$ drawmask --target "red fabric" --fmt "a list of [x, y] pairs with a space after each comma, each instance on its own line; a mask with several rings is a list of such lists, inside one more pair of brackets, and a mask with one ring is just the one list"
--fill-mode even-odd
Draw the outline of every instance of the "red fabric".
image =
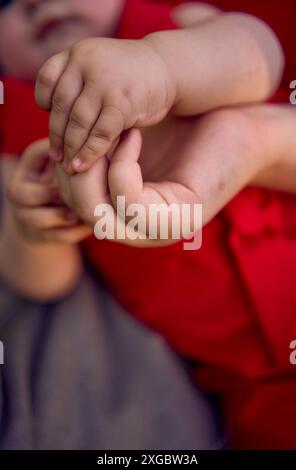
[[1, 131], [0, 146], [2, 152], [11, 155], [20, 155], [28, 145], [37, 140], [48, 136], [48, 127], [49, 123], [48, 114], [36, 106], [34, 98], [34, 92], [32, 84], [27, 82], [5, 77], [2, 80], [4, 84], [4, 105], [0, 105], [0, 127]]
[[171, 29], [175, 28], [176, 26], [170, 18], [170, 12], [172, 7], [165, 2], [157, 1], [157, 2], [149, 0], [127, 0], [125, 6], [118, 30], [117, 35], [119, 38], [126, 39], [139, 39], [152, 32]]
[[[177, 351], [192, 362], [197, 380], [206, 390], [220, 393], [228, 431], [234, 446], [240, 448], [296, 448], [294, 424], [296, 417], [296, 406], [293, 393], [296, 388], [295, 369], [289, 362], [289, 344], [296, 336], [296, 239], [296, 197], [275, 192], [248, 188], [235, 198], [222, 213], [204, 229], [202, 249], [198, 251], [183, 251], [181, 242], [168, 248], [138, 249], [92, 238], [83, 244], [84, 253], [100, 272], [120, 300], [134, 316], [160, 332]], [[8, 80], [5, 87], [5, 104], [1, 111], [1, 127], [4, 131], [4, 148], [8, 153], [19, 154], [28, 143], [47, 135], [48, 116], [34, 106], [31, 85]], [[293, 2], [237, 0], [214, 2], [221, 7], [250, 12], [265, 19], [279, 35], [287, 51], [288, 65], [280, 95], [286, 99], [289, 93], [287, 84], [296, 77], [296, 68], [292, 52], [293, 22]], [[155, 2], [132, 0], [127, 2], [118, 36], [137, 38], [155, 29], [167, 29], [175, 27], [169, 18], [169, 7]]]

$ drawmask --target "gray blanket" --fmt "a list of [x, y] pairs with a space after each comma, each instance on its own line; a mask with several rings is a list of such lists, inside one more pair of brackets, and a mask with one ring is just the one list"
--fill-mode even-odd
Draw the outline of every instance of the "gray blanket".
[[18, 297], [0, 282], [0, 340], [4, 343], [5, 362], [0, 368], [0, 448], [7, 449], [200, 449], [220, 447], [220, 436], [212, 406], [196, 389], [191, 382], [183, 363], [172, 353], [160, 337], [134, 321], [115, 303], [100, 283], [85, 275], [78, 288], [68, 297], [56, 303], [41, 305]]

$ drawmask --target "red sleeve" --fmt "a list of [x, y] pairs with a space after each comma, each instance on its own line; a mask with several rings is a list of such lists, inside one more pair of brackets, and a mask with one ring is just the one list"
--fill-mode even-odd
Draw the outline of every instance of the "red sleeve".
[[0, 108], [1, 149], [2, 153], [17, 155], [21, 154], [28, 145], [37, 140], [48, 136], [48, 113], [38, 108], [35, 102], [34, 95], [34, 89], [33, 84], [10, 78], [3, 78], [4, 90], [4, 103]]

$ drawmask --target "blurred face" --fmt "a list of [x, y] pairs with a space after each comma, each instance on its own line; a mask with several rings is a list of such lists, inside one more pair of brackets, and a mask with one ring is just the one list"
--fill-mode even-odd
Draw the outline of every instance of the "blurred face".
[[34, 79], [41, 65], [52, 55], [59, 52], [80, 40], [87, 37], [103, 36], [107, 37], [113, 35], [122, 11], [124, 0], [0, 0], [0, 63], [6, 74], [26, 79]]

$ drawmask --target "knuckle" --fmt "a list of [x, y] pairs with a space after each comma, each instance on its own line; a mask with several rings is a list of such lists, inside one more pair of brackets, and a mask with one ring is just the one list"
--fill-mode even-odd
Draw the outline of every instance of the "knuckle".
[[61, 136], [58, 137], [58, 136], [50, 134], [50, 142], [51, 146], [59, 149], [63, 147], [63, 137]]
[[72, 112], [69, 119], [69, 125], [74, 128], [85, 130], [89, 128], [90, 126], [90, 124], [80, 113], [76, 112]]
[[134, 103], [139, 98], [139, 94], [131, 85], [126, 85], [114, 90], [111, 94], [108, 93], [106, 97], [106, 108], [112, 108], [118, 112], [122, 112], [123, 111], [125, 115], [132, 108]]
[[83, 155], [84, 161], [87, 163], [89, 161], [89, 157], [96, 156], [99, 152], [102, 147], [102, 141], [99, 142], [98, 140], [91, 140], [86, 143], [84, 148], [83, 151]]
[[56, 126], [55, 123], [51, 123], [50, 126], [50, 140], [53, 141], [59, 141], [63, 139], [63, 135], [60, 130], [60, 127]]
[[55, 85], [56, 79], [52, 68], [50, 63], [48, 63], [39, 71], [37, 79], [38, 84], [42, 87], [49, 88], [50, 88]]
[[52, 109], [54, 113], [58, 114], [63, 113], [68, 106], [68, 102], [66, 98], [65, 94], [61, 93], [55, 93], [52, 100]]
[[113, 139], [113, 129], [112, 129], [107, 126], [102, 127], [94, 128], [92, 132], [91, 133], [90, 139], [90, 143], [95, 144], [93, 143], [105, 144], [107, 144], [106, 145], [111, 143]]
[[[109, 118], [106, 122], [105, 128], [106, 126], [106, 128], [105, 132], [113, 134], [114, 133], [113, 129], [116, 128], [120, 129], [124, 129], [127, 118], [130, 113], [125, 105], [123, 105], [119, 107], [111, 106], [106, 106], [105, 109], [106, 116]], [[107, 127], [108, 125], [109, 129]]]
[[74, 153], [78, 150], [77, 146], [75, 145], [71, 139], [67, 138], [64, 143], [64, 153], [66, 157], [68, 157]]
[[70, 49], [70, 57], [74, 59], [75, 60], [83, 59], [85, 56], [89, 54], [92, 49], [91, 46], [92, 42], [91, 39], [81, 39], [81, 40], [72, 45]]
[[70, 51], [70, 56], [73, 56], [78, 55], [84, 52], [85, 46], [85, 40], [80, 40], [71, 46]]
[[91, 139], [94, 141], [92, 143], [96, 142], [102, 144], [107, 144], [111, 142], [112, 138], [111, 133], [106, 131], [98, 130], [94, 130], [91, 135]]

